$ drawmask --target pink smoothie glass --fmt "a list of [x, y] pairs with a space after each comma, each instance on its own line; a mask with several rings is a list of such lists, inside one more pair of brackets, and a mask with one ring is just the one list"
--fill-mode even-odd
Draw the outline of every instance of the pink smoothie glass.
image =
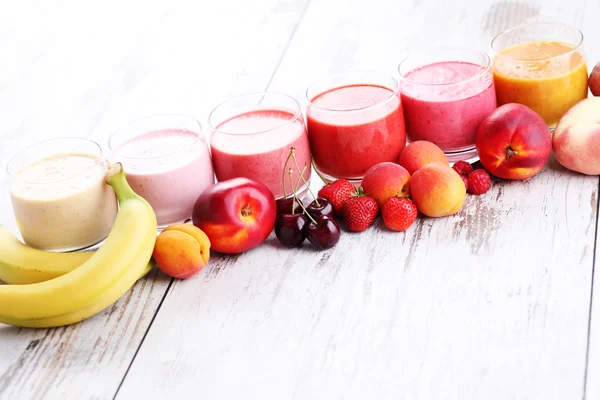
[[156, 214], [159, 227], [163, 228], [171, 224], [183, 222], [191, 217], [194, 205], [198, 197], [205, 189], [214, 184], [214, 176], [208, 144], [204, 138], [201, 124], [193, 118], [180, 115], [156, 115], [135, 120], [127, 124], [111, 136], [109, 143], [113, 162], [120, 162], [123, 166], [128, 182], [134, 191], [149, 202]]
[[[226, 101], [218, 105], [209, 115], [209, 124], [211, 131], [211, 150], [215, 172], [218, 182], [238, 177], [244, 177], [261, 182], [269, 188], [277, 199], [291, 194], [293, 185], [299, 196], [307, 191], [311, 173], [311, 154], [306, 130], [299, 103], [293, 98], [285, 94], [273, 92], [264, 92], [244, 95]], [[293, 158], [288, 158], [294, 148], [295, 163]], [[291, 167], [293, 171], [291, 181], [288, 172]]]
[[405, 123], [396, 78], [376, 71], [354, 71], [322, 79], [310, 86], [306, 92], [306, 101], [307, 129], [316, 170], [327, 180], [342, 178], [358, 184], [368, 169], [381, 162], [397, 162], [400, 154], [406, 143]]
[[450, 47], [441, 47], [424, 51], [416, 52], [401, 62], [398, 68], [400, 79], [400, 89], [406, 123], [408, 141], [426, 140], [435, 143], [444, 151], [451, 162], [462, 160], [475, 161], [477, 157], [475, 146], [476, 131], [481, 121], [497, 108], [493, 77], [490, 67], [490, 59], [485, 53], [470, 49]]

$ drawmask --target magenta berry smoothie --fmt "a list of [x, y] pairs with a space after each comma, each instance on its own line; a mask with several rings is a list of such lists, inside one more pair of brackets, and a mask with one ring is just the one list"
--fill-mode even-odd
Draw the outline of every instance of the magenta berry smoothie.
[[158, 225], [163, 226], [183, 221], [191, 217], [194, 205], [199, 195], [208, 187], [214, 183], [214, 175], [209, 151], [206, 142], [198, 132], [182, 129], [163, 129], [141, 133], [113, 146], [113, 161], [121, 162], [124, 168], [128, 182], [134, 191], [148, 201], [156, 213]]
[[[300, 115], [278, 109], [260, 109], [239, 114], [214, 125], [214, 132], [211, 139], [211, 149], [216, 177], [219, 182], [237, 177], [244, 177], [262, 182], [270, 189], [276, 198], [281, 198], [284, 194], [282, 177], [285, 177], [285, 194], [289, 196], [291, 192], [288, 174], [284, 172], [284, 165], [292, 147], [295, 149], [295, 155], [300, 171], [305, 166], [304, 178], [308, 183], [311, 173], [311, 154], [307, 135], [304, 123]], [[293, 184], [299, 186], [301, 193], [305, 185], [298, 180], [301, 175], [291, 159], [288, 166], [293, 168]]]
[[426, 140], [434, 143], [447, 153], [460, 152], [474, 149], [476, 132], [480, 122], [496, 108], [496, 99], [493, 78], [488, 65], [479, 65], [471, 62], [453, 61], [445, 61], [424, 65], [411, 70], [401, 76], [401, 96], [406, 119], [407, 135], [409, 141]]

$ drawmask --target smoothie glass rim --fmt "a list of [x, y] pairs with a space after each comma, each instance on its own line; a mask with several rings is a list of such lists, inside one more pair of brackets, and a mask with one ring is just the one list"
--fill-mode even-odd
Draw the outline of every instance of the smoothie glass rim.
[[[307, 102], [307, 107], [322, 110], [333, 113], [338, 112], [343, 113], [348, 112], [365, 110], [376, 107], [387, 102], [398, 95], [400, 87], [398, 80], [393, 75], [377, 70], [366, 70], [352, 70], [340, 73], [323, 76], [310, 84], [305, 91], [305, 98]], [[368, 85], [367, 83], [358, 83], [333, 86], [317, 94], [311, 99], [309, 95], [310, 90], [320, 83], [325, 81], [352, 75], [357, 75], [362, 73], [371, 74], [375, 74], [391, 79], [396, 88], [384, 87], [392, 92], [389, 96], [374, 104], [365, 106], [340, 109], [333, 109], [330, 107], [326, 107], [320, 106], [314, 103], [313, 100], [325, 93], [339, 88], [363, 84]]]
[[[458, 85], [464, 85], [472, 81], [476, 81], [483, 76], [491, 72], [491, 60], [488, 54], [484, 51], [462, 46], [435, 46], [411, 53], [398, 63], [397, 71], [401, 81], [414, 85], [434, 87], [448, 87]], [[478, 65], [484, 69], [475, 74], [465, 78], [449, 83], [434, 83], [415, 81], [407, 77], [405, 74], [415, 71], [416, 70], [432, 63], [425, 63], [410, 70], [404, 74], [401, 70], [404, 63], [420, 55], [433, 54], [441, 50], [462, 51], [466, 51], [481, 56], [483, 56], [484, 64], [458, 60], [444, 60], [447, 62], [460, 62]], [[436, 61], [440, 63], [445, 61]]]
[[[494, 57], [499, 57], [517, 62], [535, 63], [546, 62], [564, 57], [580, 50], [584, 42], [584, 36], [582, 31], [577, 27], [563, 23], [548, 21], [540, 21], [538, 22], [533, 22], [521, 24], [505, 30], [497, 34], [492, 40], [490, 44], [491, 51]], [[568, 43], [574, 46], [573, 49], [561, 54], [555, 56], [538, 59], [525, 59], [509, 56], [501, 53], [502, 50], [497, 50], [494, 45], [498, 39], [505, 35], [518, 30], [534, 26], [551, 26], [560, 27], [575, 32], [579, 37], [579, 38], [576, 44]], [[530, 42], [534, 42], [535, 40], [521, 41], [519, 44]], [[510, 47], [516, 46], [516, 44]]]
[[[208, 142], [204, 136], [204, 130], [202, 124], [195, 118], [184, 114], [164, 113], [162, 114], [157, 114], [149, 115], [130, 120], [122, 125], [111, 134], [108, 140], [108, 148], [113, 154], [118, 150], [120, 146], [132, 139], [140, 136], [149, 132], [154, 132], [162, 129], [151, 130], [147, 130], [135, 134], [130, 137], [116, 146], [113, 145], [113, 141], [118, 134], [122, 132], [125, 128], [133, 125], [137, 123], [159, 117], [174, 117], [188, 120], [198, 125], [198, 132], [187, 130], [193, 133], [198, 137], [188, 143], [180, 144], [175, 150], [159, 154], [159, 155], [145, 157], [124, 155], [121, 152], [118, 157], [131, 160], [151, 160], [169, 156], [177, 153], [189, 146], [194, 145], [201, 141]], [[167, 130], [172, 128], [163, 128]]]
[[[85, 137], [69, 136], [64, 137], [51, 138], [40, 141], [27, 146], [12, 155], [6, 166], [6, 171], [11, 181], [14, 181], [31, 185], [41, 185], [57, 183], [67, 181], [82, 175], [95, 168], [104, 161], [103, 156], [102, 147], [95, 141]], [[29, 166], [51, 156], [60, 155], [75, 154], [88, 155], [96, 157], [96, 161], [88, 168], [62, 178], [42, 181], [30, 181], [17, 178], [18, 174], [24, 169]], [[62, 141], [64, 140], [72, 141], [71, 140], [86, 142], [97, 149], [97, 154], [87, 153], [82, 152], [76, 153], [70, 153], [68, 150], [64, 151], [58, 151], [47, 155], [22, 166], [13, 172], [11, 166], [18, 156], [23, 154], [31, 149], [49, 143], [47, 142]], [[107, 171], [106, 165], [103, 170]]]
[[[209, 129], [220, 134], [231, 136], [244, 136], [259, 135], [277, 130], [284, 126], [293, 123], [302, 118], [302, 110], [300, 104], [297, 99], [283, 92], [267, 91], [260, 92], [252, 92], [232, 97], [218, 103], [209, 114], [207, 120]], [[251, 97], [265, 96], [270, 95], [282, 96], [290, 100], [292, 100], [296, 108], [296, 111], [293, 115], [293, 117], [283, 122], [272, 128], [253, 132], [247, 132], [239, 133], [226, 131], [218, 127], [215, 127], [212, 121], [215, 112], [220, 108], [228, 103]], [[220, 125], [243, 114], [234, 113], [231, 117], [220, 122]], [[261, 109], [255, 108], [254, 110], [246, 112], [258, 111]], [[278, 111], [286, 112], [288, 111], [282, 109]], [[276, 110], [274, 107], [272, 110]]]

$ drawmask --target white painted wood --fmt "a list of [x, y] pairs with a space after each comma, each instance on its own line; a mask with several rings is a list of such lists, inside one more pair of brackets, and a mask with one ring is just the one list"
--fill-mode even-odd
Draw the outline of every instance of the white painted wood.
[[[586, 399], [596, 399], [600, 398], [600, 381], [597, 376], [600, 376], [600, 274], [598, 269], [599, 251], [597, 243], [598, 239], [596, 238], [595, 270], [593, 283], [594, 293], [591, 304], [589, 341], [588, 346], [588, 357], [586, 383]], [[596, 38], [600, 37], [600, 27], [597, 23], [597, 16], [600, 15], [600, 3], [596, 2], [588, 2], [584, 19], [583, 17], [581, 28], [584, 33], [585, 39], [585, 48], [589, 63], [590, 70], [596, 63], [600, 62], [600, 41]], [[596, 236], [598, 233], [598, 228], [596, 228]]]
[[[10, 156], [25, 146], [45, 138], [65, 136], [87, 136], [100, 142], [106, 151], [106, 138], [122, 123], [141, 116], [159, 113], [180, 113], [193, 116], [202, 121], [214, 105], [230, 96], [250, 91], [264, 90], [304, 9], [305, 0], [207, 1], [106, 1], [94, 3], [68, 0], [60, 2], [4, 2], [0, 16], [0, 102], [0, 222], [17, 232], [8, 197], [8, 180], [4, 168]], [[0, 326], [0, 399], [44, 398], [51, 399], [112, 398], [133, 358], [170, 281], [162, 274], [155, 274], [140, 283], [118, 303], [101, 315], [73, 327], [51, 330], [29, 331]]]
[[[345, 233], [336, 248], [326, 252], [282, 249], [272, 236], [265, 245], [237, 257], [214, 257], [209, 266], [194, 278], [174, 283], [116, 398], [297, 399], [560, 399], [583, 398], [590, 294], [599, 179], [567, 172], [553, 160], [541, 174], [526, 182], [496, 182], [492, 190], [482, 197], [470, 197], [460, 214], [447, 218], [423, 219], [406, 234], [389, 232], [378, 225], [361, 234]], [[511, 25], [535, 19], [552, 19], [589, 28], [593, 22], [584, 1], [482, 2], [313, 0], [270, 87], [299, 95], [307, 84], [319, 76], [350, 69], [377, 68], [394, 73], [397, 62], [412, 48], [436, 44], [465, 44], [485, 50], [493, 35]]]

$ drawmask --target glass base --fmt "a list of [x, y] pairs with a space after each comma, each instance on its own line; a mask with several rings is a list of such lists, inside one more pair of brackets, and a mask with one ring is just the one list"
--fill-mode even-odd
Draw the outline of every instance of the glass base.
[[[303, 198], [308, 192], [309, 186], [306, 184], [303, 185], [296, 190], [296, 196], [299, 198]], [[292, 193], [290, 192], [286, 192], [287, 197], [283, 195], [276, 197], [275, 196], [276, 200], [282, 199], [288, 197], [286, 198], [292, 197]]]
[[471, 149], [455, 152], [444, 152], [449, 161], [451, 166], [455, 163], [459, 161], [465, 161], [469, 163], [473, 163], [479, 161], [479, 158], [475, 147]]
[[339, 179], [343, 179], [347, 180], [357, 188], [359, 187], [362, 181], [362, 177], [358, 178], [351, 178], [335, 177], [323, 172], [315, 166], [313, 164], [313, 169], [315, 169], [322, 178], [329, 182], [333, 182]]

